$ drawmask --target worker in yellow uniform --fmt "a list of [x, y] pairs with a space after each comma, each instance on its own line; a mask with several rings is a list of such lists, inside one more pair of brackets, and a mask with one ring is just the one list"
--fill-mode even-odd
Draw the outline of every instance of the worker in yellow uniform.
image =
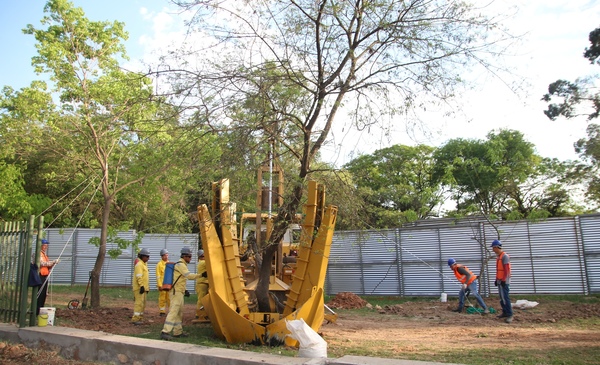
[[147, 263], [150, 257], [150, 253], [148, 249], [142, 248], [138, 254], [139, 261], [135, 265], [132, 284], [135, 302], [134, 307], [134, 313], [132, 319], [132, 323], [135, 325], [139, 325], [143, 324], [143, 319], [146, 303], [146, 299], [149, 288], [149, 274], [147, 266]]
[[158, 299], [159, 311], [159, 316], [165, 316], [167, 312], [167, 308], [170, 304], [169, 291], [163, 291], [162, 288], [166, 267], [168, 261], [169, 253], [167, 249], [163, 249], [160, 251], [161, 259], [156, 266], [156, 275], [157, 287], [159, 291]]
[[206, 264], [204, 254], [204, 250], [200, 249], [198, 252], [198, 259], [197, 272], [200, 276], [196, 280], [196, 284], [195, 288], [197, 295], [196, 319], [205, 320], [206, 318], [206, 313], [203, 308], [201, 301], [202, 298], [208, 294], [208, 281], [207, 277]]
[[189, 271], [187, 266], [190, 262], [192, 257], [192, 252], [190, 247], [186, 246], [181, 249], [180, 260], [174, 265], [173, 284], [173, 288], [169, 291], [171, 304], [162, 330], [160, 335], [160, 339], [167, 340], [172, 340], [173, 338], [186, 337], [189, 335], [183, 332], [182, 323], [183, 314], [184, 296], [186, 289], [186, 280], [196, 280], [201, 274], [194, 274]]

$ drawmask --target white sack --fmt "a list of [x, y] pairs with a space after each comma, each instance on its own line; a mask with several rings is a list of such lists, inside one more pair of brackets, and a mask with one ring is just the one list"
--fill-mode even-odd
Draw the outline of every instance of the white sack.
[[516, 302], [511, 305], [514, 307], [520, 309], [527, 309], [532, 308], [538, 305], [539, 303], [534, 301], [522, 300], [517, 300]]
[[300, 343], [298, 357], [314, 358], [327, 358], [327, 343], [321, 336], [308, 325], [307, 325], [303, 319], [296, 320], [286, 321], [286, 327], [291, 332], [290, 337], [296, 340]]

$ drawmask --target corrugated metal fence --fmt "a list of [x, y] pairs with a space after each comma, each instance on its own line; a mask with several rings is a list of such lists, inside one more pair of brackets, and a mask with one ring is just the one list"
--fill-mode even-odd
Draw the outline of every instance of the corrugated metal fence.
[[[579, 294], [600, 293], [600, 214], [566, 218], [558, 218], [541, 221], [492, 222], [463, 220], [459, 221], [433, 220], [420, 222], [414, 226], [390, 230], [339, 231], [334, 234], [326, 283], [326, 294], [333, 295], [339, 292], [351, 292], [360, 295], [403, 296], [438, 296], [443, 292], [453, 295], [459, 291], [459, 285], [446, 263], [451, 256], [480, 276], [480, 291], [487, 296], [494, 292], [495, 258], [488, 247], [497, 236], [494, 226], [499, 230], [505, 251], [510, 255], [513, 271], [511, 292], [518, 294], [547, 294], [566, 293]], [[47, 236], [50, 241], [49, 253], [51, 258], [61, 257], [61, 261], [52, 276], [53, 283], [86, 284], [97, 255], [97, 248], [87, 243], [90, 238], [99, 235], [99, 230], [85, 229], [69, 230], [47, 229]], [[159, 259], [159, 249], [166, 248], [171, 252], [171, 261], [177, 261], [181, 247], [189, 244], [195, 253], [198, 246], [198, 236], [193, 234], [179, 235], [161, 235], [151, 234], [143, 237], [140, 247], [148, 248], [152, 254], [148, 263], [151, 283], [155, 282], [154, 268]], [[106, 259], [101, 278], [102, 285], [131, 285], [135, 252], [124, 252], [117, 260]], [[133, 239], [134, 231], [120, 233], [122, 238]], [[188, 280], [188, 290], [193, 291], [193, 282]], [[189, 264], [190, 271], [196, 272], [196, 265]], [[191, 263], [197, 262], [195, 255]]]
[[509, 222], [471, 222], [464, 220], [435, 226], [431, 220], [427, 225], [390, 230], [336, 232], [332, 246], [328, 274], [326, 281], [326, 292], [331, 295], [341, 292], [351, 292], [361, 295], [406, 296], [438, 296], [443, 293], [457, 294], [460, 286], [446, 263], [451, 257], [470, 268], [475, 274], [480, 275], [480, 291], [486, 295], [492, 294], [495, 275], [495, 256], [488, 247], [497, 236], [494, 226], [499, 230], [503, 243], [503, 248], [511, 257], [512, 273], [511, 292], [517, 294], [549, 294], [566, 293], [579, 294], [600, 293], [600, 215], [588, 215], [571, 218], [550, 219], [538, 222], [525, 221]]
[[[88, 243], [91, 238], [100, 236], [100, 229], [46, 229], [46, 236], [50, 242], [48, 252], [50, 259], [60, 258], [60, 262], [53, 271], [50, 279], [51, 283], [62, 284], [87, 284], [90, 271], [92, 270], [98, 254], [98, 248]], [[156, 263], [161, 259], [159, 253], [161, 249], [166, 248], [170, 254], [169, 261], [178, 261], [180, 256], [180, 251], [183, 246], [191, 246], [194, 255], [189, 266], [190, 271], [195, 272], [197, 259], [195, 254], [198, 246], [198, 235], [190, 234], [169, 235], [165, 234], [150, 234], [144, 236], [140, 246], [149, 249], [151, 253], [150, 259], [147, 264], [149, 269], [151, 289], [156, 290], [156, 278], [155, 271]], [[132, 282], [134, 263], [136, 253], [130, 247], [116, 259], [112, 259], [107, 255], [105, 259], [100, 280], [101, 285], [130, 286]], [[135, 236], [135, 231], [119, 232], [119, 237], [128, 240], [133, 240]], [[187, 290], [194, 291], [194, 281], [187, 281]], [[109, 243], [107, 249], [116, 248], [116, 244]]]

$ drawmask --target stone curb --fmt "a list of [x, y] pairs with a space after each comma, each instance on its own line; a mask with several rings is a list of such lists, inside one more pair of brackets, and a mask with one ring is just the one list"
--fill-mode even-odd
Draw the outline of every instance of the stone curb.
[[166, 365], [170, 364], [187, 365], [252, 365], [256, 364], [267, 365], [441, 365], [443, 363], [391, 359], [357, 356], [344, 356], [340, 358], [307, 358], [291, 357], [257, 353], [238, 350], [208, 347], [197, 345], [116, 335], [100, 332], [56, 326], [18, 328], [14, 325], [0, 323], [0, 339], [14, 343], [21, 343], [30, 348], [51, 348], [57, 350], [64, 358], [86, 361], [95, 361], [120, 364], [149, 365]]

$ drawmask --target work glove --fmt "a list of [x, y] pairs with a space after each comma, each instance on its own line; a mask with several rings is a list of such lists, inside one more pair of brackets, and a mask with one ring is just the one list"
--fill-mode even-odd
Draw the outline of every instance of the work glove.
[[498, 286], [499, 285], [499, 281], [497, 278], [494, 283], [495, 286]]
[[184, 297], [190, 297], [190, 292], [187, 290], [185, 290], [184, 295]]
[[143, 286], [141, 286], [139, 292], [139, 294], [144, 294], [145, 292], [145, 287]]
[[202, 277], [207, 278], [207, 272], [203, 272], [201, 275]]
[[467, 284], [462, 284], [461, 288], [462, 288], [463, 291], [467, 289]]
[[59, 261], [61, 260], [57, 259], [53, 261], [53, 266], [59, 263]]
[[504, 287], [506, 286], [506, 281], [501, 281], [501, 286]]

